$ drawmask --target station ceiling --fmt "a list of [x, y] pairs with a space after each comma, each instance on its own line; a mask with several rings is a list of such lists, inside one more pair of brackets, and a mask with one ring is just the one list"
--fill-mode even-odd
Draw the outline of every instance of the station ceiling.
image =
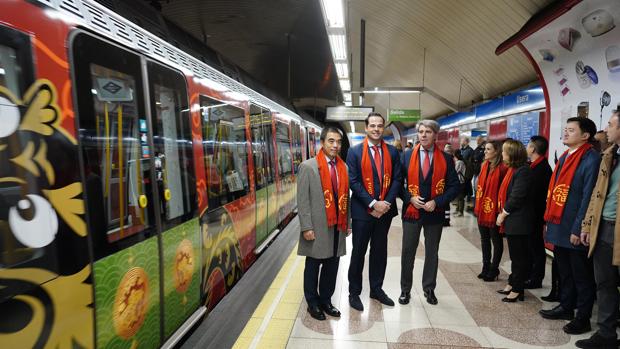
[[[361, 19], [365, 20], [365, 87], [425, 87], [435, 94], [365, 94], [363, 103], [384, 114], [388, 108], [422, 109], [422, 117], [435, 118], [529, 84], [536, 81], [535, 72], [524, 54], [516, 46], [497, 57], [494, 52], [499, 44], [521, 29], [527, 20], [549, 4], [552, 0], [344, 0], [352, 90], [360, 91], [360, 37]], [[325, 106], [342, 103], [339, 86], [331, 55], [319, 0], [144, 0], [161, 8], [162, 15], [219, 52], [274, 90], [293, 101], [297, 108], [316, 115], [321, 121]], [[354, 106], [358, 95], [353, 94]]]

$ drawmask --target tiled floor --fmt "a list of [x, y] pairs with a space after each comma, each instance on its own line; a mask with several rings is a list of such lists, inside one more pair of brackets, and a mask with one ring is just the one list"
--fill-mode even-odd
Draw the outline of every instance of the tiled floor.
[[[444, 228], [439, 254], [440, 258], [436, 294], [440, 303], [434, 306], [426, 303], [421, 291], [421, 274], [424, 256], [423, 237], [418, 249], [414, 271], [414, 285], [411, 302], [407, 305], [384, 306], [368, 297], [367, 267], [364, 272], [365, 285], [361, 297], [364, 307], [363, 313], [352, 309], [348, 304], [348, 290], [347, 273], [352, 239], [347, 240], [348, 255], [341, 258], [336, 290], [331, 302], [343, 312], [340, 319], [330, 317], [325, 321], [314, 320], [307, 313], [302, 287], [304, 259], [293, 251], [235, 344], [235, 348], [298, 348], [302, 349], [357, 348], [379, 349], [484, 347], [505, 348], [573, 348], [576, 340], [589, 337], [591, 333], [579, 336], [566, 335], [561, 328], [567, 322], [541, 319], [537, 310], [554, 306], [539, 299], [549, 291], [550, 265], [542, 289], [528, 291], [524, 302], [508, 304], [501, 302], [502, 295], [496, 294], [496, 290], [504, 287], [510, 267], [507, 247], [504, 252], [501, 275], [498, 281], [486, 283], [476, 278], [481, 268], [481, 257], [479, 235], [474, 217], [466, 213], [465, 217], [452, 218], [452, 226]], [[400, 217], [396, 217], [392, 223], [389, 236], [387, 269], [384, 287], [385, 292], [396, 301], [400, 293], [399, 281], [402, 228]], [[595, 328], [596, 309], [592, 324]]]

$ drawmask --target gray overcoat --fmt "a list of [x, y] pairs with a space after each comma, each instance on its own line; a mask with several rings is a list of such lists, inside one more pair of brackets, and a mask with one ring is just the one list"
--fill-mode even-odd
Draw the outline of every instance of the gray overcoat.
[[[298, 213], [300, 224], [300, 234], [297, 254], [301, 256], [306, 256], [318, 259], [323, 259], [333, 257], [334, 227], [328, 228], [324, 196], [316, 158], [312, 158], [300, 163], [297, 181], [297, 197]], [[339, 232], [339, 239], [337, 256], [342, 256], [346, 254], [346, 232]], [[303, 232], [309, 230], [314, 230], [315, 236], [315, 240], [309, 241], [304, 239]], [[348, 200], [349, 207], [348, 212], [347, 226], [350, 227], [350, 200]]]

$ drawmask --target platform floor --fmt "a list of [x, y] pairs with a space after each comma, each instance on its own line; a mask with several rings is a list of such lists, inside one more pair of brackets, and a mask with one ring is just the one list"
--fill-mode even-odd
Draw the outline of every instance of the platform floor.
[[[504, 252], [500, 278], [494, 282], [484, 282], [476, 278], [481, 269], [481, 256], [479, 235], [474, 217], [466, 212], [465, 217], [452, 217], [451, 226], [444, 228], [440, 249], [440, 258], [436, 294], [439, 302], [436, 306], [427, 304], [421, 291], [421, 274], [424, 254], [423, 237], [417, 252], [411, 303], [407, 305], [398, 305], [402, 227], [400, 216], [393, 219], [389, 235], [388, 260], [384, 290], [397, 304], [392, 307], [384, 306], [368, 297], [368, 268], [364, 270], [365, 285], [361, 298], [365, 308], [361, 313], [349, 307], [347, 274], [352, 238], [347, 239], [347, 256], [341, 258], [336, 291], [331, 301], [342, 313], [342, 317], [318, 321], [308, 316], [303, 295], [303, 279], [304, 257], [297, 256], [295, 247], [258, 305], [235, 343], [233, 348], [300, 348], [304, 349], [349, 348], [388, 348], [392, 349], [462, 347], [525, 348], [573, 348], [576, 340], [589, 337], [592, 333], [576, 336], [567, 335], [561, 329], [567, 321], [542, 319], [537, 312], [542, 308], [552, 308], [555, 304], [542, 302], [539, 297], [548, 294], [550, 286], [550, 261], [548, 261], [546, 278], [541, 289], [527, 291], [525, 301], [511, 304], [501, 302], [502, 295], [495, 293], [506, 284], [510, 264], [507, 245]], [[595, 330], [596, 309], [592, 324]]]

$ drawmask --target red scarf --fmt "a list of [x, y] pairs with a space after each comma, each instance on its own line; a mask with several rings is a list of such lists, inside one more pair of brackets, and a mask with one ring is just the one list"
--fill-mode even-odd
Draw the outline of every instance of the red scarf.
[[560, 224], [563, 212], [568, 196], [573, 177], [580, 162], [583, 155], [593, 146], [589, 143], [586, 143], [581, 146], [572, 154], [568, 157], [568, 150], [564, 152], [560, 158], [565, 157], [565, 159], [556, 181], [556, 177], [557, 171], [559, 166], [555, 167], [548, 187], [547, 202], [544, 218], [546, 222], [550, 222], [554, 224]]
[[[362, 178], [364, 186], [370, 196], [374, 198], [375, 192], [372, 168], [372, 161], [369, 155], [368, 140], [366, 137], [363, 142], [363, 150], [361, 164]], [[385, 142], [381, 139], [381, 145], [383, 157], [383, 179], [382, 181], [383, 185], [380, 192], [379, 201], [384, 201], [391, 183], [392, 169], [392, 163], [388, 148]], [[379, 169], [377, 169], [379, 175]]]
[[530, 169], [532, 169], [534, 168], [540, 163], [544, 160], [548, 159], [547, 158], [543, 156], [541, 156], [534, 161], [530, 163]]
[[[444, 193], [445, 186], [445, 178], [447, 171], [447, 164], [443, 155], [443, 152], [438, 149], [437, 145], [435, 145], [433, 155], [433, 171], [431, 183], [431, 198], [424, 198], [428, 201]], [[420, 150], [420, 145], [418, 144], [413, 150], [412, 152], [408, 169], [407, 180], [407, 189], [412, 196], [419, 196], [419, 186], [420, 164], [419, 154]], [[416, 208], [409, 201], [404, 217], [408, 219], [419, 219], [420, 215], [418, 209]]]
[[495, 226], [498, 212], [496, 206], [498, 199], [498, 193], [500, 185], [508, 169], [503, 163], [490, 170], [490, 166], [489, 161], [485, 161], [482, 166], [477, 185], [476, 192], [476, 197], [474, 213], [478, 220], [479, 225], [491, 228]]
[[[513, 177], [515, 169], [511, 167], [509, 167], [502, 181], [501, 185], [499, 189], [498, 198], [497, 213], [501, 212], [504, 208], [507, 198], [507, 191]], [[504, 233], [504, 223], [500, 227], [500, 233]]]
[[339, 231], [346, 233], [347, 231], [349, 184], [347, 169], [344, 162], [340, 157], [336, 156], [336, 168], [338, 180], [338, 203], [337, 201], [338, 212], [336, 212], [336, 205], [334, 205], [334, 195], [329, 166], [327, 162], [325, 154], [321, 148], [316, 156], [324, 196], [328, 227], [331, 227], [337, 224]]

